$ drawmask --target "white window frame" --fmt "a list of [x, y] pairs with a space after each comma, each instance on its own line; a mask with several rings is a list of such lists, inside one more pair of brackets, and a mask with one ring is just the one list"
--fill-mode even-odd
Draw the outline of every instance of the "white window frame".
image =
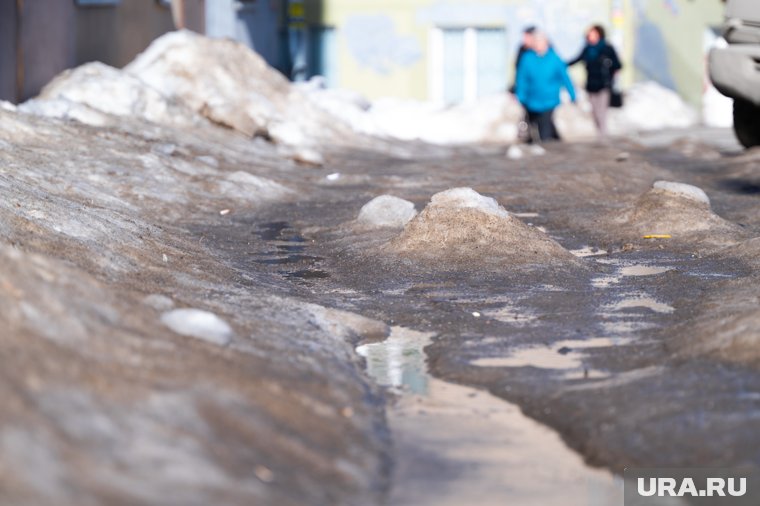
[[463, 103], [474, 102], [478, 97], [478, 30], [484, 27], [478, 26], [440, 26], [432, 28], [429, 37], [429, 99], [438, 104], [443, 105], [445, 85], [444, 80], [444, 31], [448, 29], [455, 29], [464, 30], [464, 86]]

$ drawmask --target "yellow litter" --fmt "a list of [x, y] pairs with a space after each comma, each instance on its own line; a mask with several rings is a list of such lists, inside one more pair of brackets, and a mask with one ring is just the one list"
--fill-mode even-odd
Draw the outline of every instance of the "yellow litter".
[[669, 234], [649, 234], [651, 235], [646, 235], [642, 237], [645, 239], [669, 239], [673, 237]]

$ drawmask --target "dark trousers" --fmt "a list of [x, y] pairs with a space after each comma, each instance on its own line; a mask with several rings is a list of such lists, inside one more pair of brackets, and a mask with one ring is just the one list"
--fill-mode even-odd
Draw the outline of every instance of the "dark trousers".
[[543, 112], [537, 112], [527, 111], [527, 116], [530, 132], [531, 141], [535, 143], [550, 141], [561, 140], [553, 120], [553, 115], [554, 109]]

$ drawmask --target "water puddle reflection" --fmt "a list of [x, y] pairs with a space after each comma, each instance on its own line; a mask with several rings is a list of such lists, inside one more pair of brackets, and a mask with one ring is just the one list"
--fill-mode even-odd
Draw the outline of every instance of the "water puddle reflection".
[[427, 372], [423, 348], [431, 342], [432, 334], [415, 331], [399, 327], [394, 327], [389, 337], [382, 342], [372, 343], [361, 345], [356, 348], [357, 353], [367, 360], [367, 372], [378, 384], [389, 387], [404, 388], [414, 393], [423, 394], [427, 391]]
[[[624, 265], [618, 268], [614, 274], [610, 275], [599, 276], [592, 279], [591, 283], [594, 288], [607, 288], [620, 283], [627, 277], [632, 277], [653, 276], [665, 273], [675, 269], [669, 266], [658, 266], [642, 264], [634, 264], [632, 265]], [[597, 260], [601, 263], [612, 264], [618, 263], [613, 260], [604, 262]]]
[[511, 305], [506, 305], [500, 308], [489, 310], [484, 310], [482, 314], [494, 320], [519, 326], [526, 325], [533, 321], [537, 320], [538, 316], [525, 311], [522, 311], [515, 306]]
[[[395, 464], [389, 503], [399, 506], [460, 506], [464, 504], [477, 504], [483, 506], [500, 506], [507, 503], [528, 506], [559, 504], [570, 506], [616, 506], [622, 503], [622, 481], [607, 471], [589, 468], [578, 455], [567, 447], [557, 433], [525, 416], [518, 407], [482, 391], [438, 380], [427, 373], [423, 348], [431, 342], [432, 334], [396, 327], [384, 342], [360, 345], [356, 351], [367, 359], [368, 373], [379, 383], [399, 390], [404, 394], [388, 412], [388, 421], [393, 435]], [[587, 341], [563, 341], [562, 346], [602, 346], [606, 341], [592, 339]]]
[[564, 379], [591, 379], [606, 378], [611, 375], [605, 371], [584, 367], [582, 351], [588, 349], [627, 345], [631, 340], [627, 338], [615, 338], [603, 337], [583, 340], [565, 340], [554, 343], [552, 346], [530, 347], [517, 350], [509, 355], [501, 357], [487, 357], [474, 360], [471, 365], [482, 367], [532, 367], [556, 371], [561, 374]]
[[573, 250], [569, 252], [578, 257], [583, 258], [597, 256], [603, 256], [608, 254], [608, 250], [587, 246], [579, 249]]
[[609, 306], [609, 309], [616, 311], [621, 311], [629, 309], [647, 309], [656, 312], [656, 313], [667, 314], [673, 313], [675, 310], [672, 306], [658, 301], [651, 297], [644, 295], [635, 295], [637, 296], [628, 297], [616, 303]]

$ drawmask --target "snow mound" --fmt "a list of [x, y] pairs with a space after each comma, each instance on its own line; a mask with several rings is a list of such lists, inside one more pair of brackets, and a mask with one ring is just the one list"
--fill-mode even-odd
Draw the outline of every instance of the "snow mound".
[[211, 312], [195, 309], [186, 308], [173, 310], [162, 314], [161, 321], [174, 332], [181, 335], [197, 338], [208, 342], [222, 346], [226, 345], [231, 341], [232, 333], [231, 327], [223, 320]]
[[433, 195], [431, 201], [419, 215], [409, 222], [401, 234], [387, 245], [386, 249], [393, 253], [422, 260], [453, 263], [511, 265], [548, 264], [577, 264], [574, 256], [540, 230], [525, 224], [511, 215], [492, 198], [482, 196], [470, 188], [457, 188]]
[[418, 214], [413, 203], [409, 201], [390, 195], [382, 195], [373, 199], [362, 207], [356, 221], [361, 225], [372, 228], [388, 227], [397, 228], [402, 228]]
[[717, 245], [730, 243], [741, 232], [739, 227], [721, 218], [711, 210], [709, 198], [702, 190], [694, 186], [674, 182], [658, 181], [650, 190], [637, 199], [631, 207], [613, 217], [613, 228], [624, 231], [622, 234], [641, 237], [649, 235], [671, 235], [673, 239], [695, 239]]
[[700, 188], [695, 186], [682, 183], [663, 181], [658, 181], [654, 183], [653, 188], [665, 191], [679, 196], [697, 201], [709, 206], [710, 202], [709, 198], [705, 192]]
[[92, 62], [62, 73], [47, 85], [40, 94], [26, 109], [31, 112], [37, 111], [45, 115], [59, 117], [68, 117], [99, 126], [103, 120], [95, 116], [82, 115], [82, 106], [109, 115], [124, 117], [138, 117], [152, 122], [180, 126], [192, 126], [201, 122], [201, 118], [179, 103], [170, 101], [157, 90], [134, 76], [120, 70], [98, 62]]

